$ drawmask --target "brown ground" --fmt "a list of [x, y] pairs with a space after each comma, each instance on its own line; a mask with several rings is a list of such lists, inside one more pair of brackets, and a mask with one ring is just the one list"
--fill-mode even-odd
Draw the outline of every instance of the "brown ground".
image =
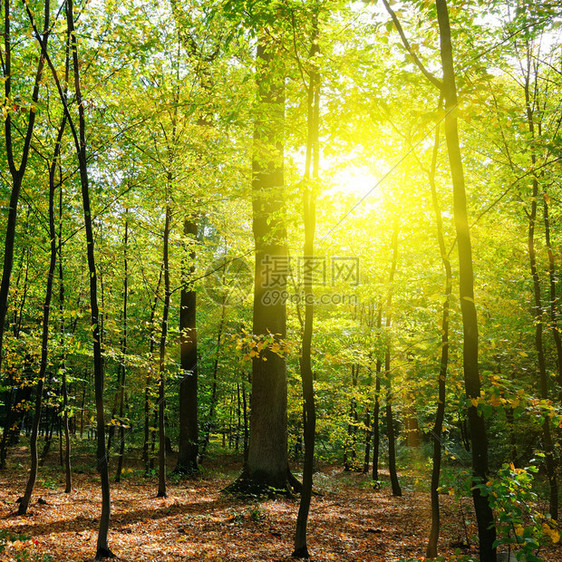
[[[258, 560], [290, 560], [298, 500], [284, 498], [259, 502], [246, 502], [222, 495], [221, 490], [231, 479], [239, 467], [222, 465], [221, 473], [174, 483], [170, 479], [167, 499], [156, 499], [157, 482], [127, 471], [120, 484], [112, 484], [112, 519], [109, 542], [119, 561]], [[372, 490], [367, 476], [347, 473], [329, 465], [316, 475], [317, 488], [323, 493], [313, 499], [309, 524], [309, 550], [313, 560], [395, 561], [402, 559], [423, 559], [430, 523], [428, 494], [420, 492], [406, 492], [402, 498], [393, 498], [385, 485], [382, 490]], [[0, 472], [0, 529], [29, 536], [30, 540], [10, 543], [0, 560], [18, 560], [16, 556], [26, 550], [32, 556], [20, 560], [33, 560], [36, 553], [48, 553], [57, 561], [92, 561], [95, 553], [100, 502], [99, 479], [93, 474], [77, 474], [74, 479], [75, 491], [68, 495], [63, 492], [63, 473], [54, 467], [41, 471], [29, 515], [16, 517], [17, 501], [25, 485], [26, 463]], [[442, 553], [446, 560], [457, 560], [455, 543], [461, 543], [474, 533], [473, 525], [464, 526], [459, 501], [442, 495]], [[562, 560], [560, 552], [543, 553], [543, 560], [553, 562]], [[475, 556], [475, 546], [460, 553]], [[464, 510], [470, 510], [469, 498], [463, 500]], [[41, 497], [46, 503], [36, 502]]]

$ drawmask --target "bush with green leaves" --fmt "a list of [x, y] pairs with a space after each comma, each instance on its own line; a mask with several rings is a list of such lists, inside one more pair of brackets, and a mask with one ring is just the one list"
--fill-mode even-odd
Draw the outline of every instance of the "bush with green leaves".
[[536, 555], [542, 545], [559, 542], [560, 536], [556, 522], [547, 514], [542, 513], [538, 508], [539, 497], [532, 489], [534, 477], [534, 473], [538, 472], [538, 468], [534, 466], [523, 468], [517, 468], [512, 464], [505, 463], [494, 477], [485, 484], [478, 485], [483, 495], [487, 495], [496, 518], [497, 538], [494, 546], [507, 545], [512, 548], [516, 559], [531, 562], [540, 562], [541, 558]]

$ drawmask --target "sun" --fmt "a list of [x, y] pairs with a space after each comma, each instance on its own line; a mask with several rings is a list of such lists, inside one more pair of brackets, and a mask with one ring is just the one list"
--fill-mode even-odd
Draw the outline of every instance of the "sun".
[[339, 165], [334, 171], [329, 180], [329, 186], [328, 191], [333, 195], [340, 195], [348, 197], [369, 207], [380, 202], [385, 177], [386, 177], [384, 164], [375, 168], [371, 165], [362, 164], [358, 165], [350, 163], [347, 165]]

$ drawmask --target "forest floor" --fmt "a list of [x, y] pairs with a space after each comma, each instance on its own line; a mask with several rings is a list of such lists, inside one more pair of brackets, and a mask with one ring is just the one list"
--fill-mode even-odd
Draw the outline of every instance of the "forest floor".
[[[120, 483], [112, 483], [112, 513], [109, 543], [119, 562], [131, 561], [263, 560], [278, 561], [291, 560], [298, 499], [284, 498], [246, 501], [222, 494], [221, 490], [235, 478], [241, 467], [232, 457], [218, 457], [208, 462], [211, 467], [195, 480], [168, 478], [168, 498], [156, 498], [157, 480], [144, 478], [138, 468], [126, 468]], [[326, 465], [315, 475], [315, 485], [319, 493], [312, 500], [308, 531], [310, 553], [313, 561], [331, 560], [378, 561], [423, 560], [430, 524], [429, 495], [403, 481], [404, 497], [393, 497], [384, 477], [381, 489], [373, 489], [368, 475], [346, 472], [338, 467]], [[26, 536], [20, 540], [10, 539], [0, 556], [0, 560], [90, 561], [94, 558], [101, 505], [99, 480], [91, 461], [76, 462], [72, 493], [64, 494], [64, 472], [59, 466], [49, 465], [41, 469], [30, 509], [26, 516], [17, 516], [17, 499], [23, 493], [28, 465], [23, 447], [6, 470], [0, 473], [0, 536], [5, 532]], [[442, 525], [440, 552], [444, 560], [477, 559], [470, 499], [442, 495]], [[541, 559], [550, 562], [562, 561], [562, 552], [553, 550], [540, 553]]]

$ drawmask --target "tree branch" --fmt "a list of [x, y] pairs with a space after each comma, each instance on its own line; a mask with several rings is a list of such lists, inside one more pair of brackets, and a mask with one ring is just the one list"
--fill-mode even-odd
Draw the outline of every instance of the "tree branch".
[[383, 3], [393, 22], [402, 40], [403, 45], [425, 77], [436, 87], [441, 90], [442, 86], [442, 82], [429, 72], [423, 64], [412, 48], [395, 13], [390, 6], [387, 0], [383, 0]]

